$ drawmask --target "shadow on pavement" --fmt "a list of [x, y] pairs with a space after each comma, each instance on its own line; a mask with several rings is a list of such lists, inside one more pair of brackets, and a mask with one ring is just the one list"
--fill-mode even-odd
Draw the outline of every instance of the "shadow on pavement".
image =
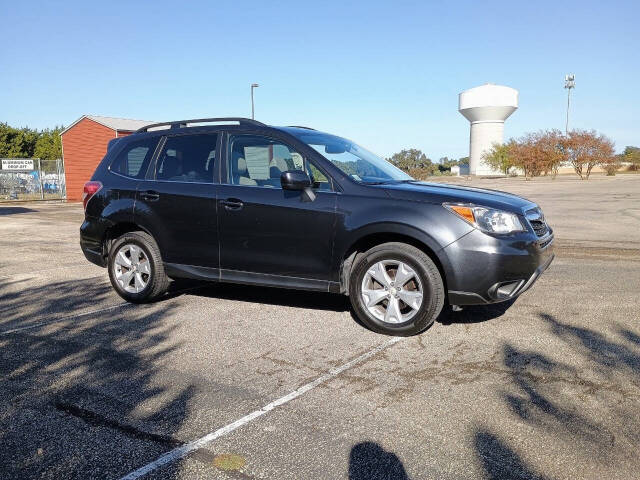
[[372, 442], [361, 442], [352, 447], [349, 459], [349, 480], [410, 480], [400, 459], [394, 453], [386, 451], [379, 444]]
[[348, 297], [343, 295], [320, 292], [296, 290], [247, 285], [207, 282], [188, 282], [181, 279], [173, 283], [179, 284], [181, 289], [185, 285], [200, 285], [201, 287], [194, 291], [193, 295], [205, 297], [273, 305], [278, 305], [338, 312], [349, 311], [351, 307]]
[[37, 211], [29, 208], [15, 206], [5, 207], [1, 207], [0, 205], [0, 216], [4, 216], [16, 214], [29, 213]]
[[480, 458], [486, 474], [486, 478], [492, 480], [504, 479], [515, 480], [541, 480], [545, 478], [531, 471], [517, 454], [503, 442], [494, 435], [487, 431], [478, 431], [475, 435], [475, 446], [477, 453]]
[[[581, 465], [580, 458], [592, 458], [595, 464], [613, 467], [624, 477], [624, 472], [638, 469], [637, 447], [640, 443], [640, 420], [638, 416], [638, 388], [640, 384], [640, 335], [625, 328], [619, 328], [616, 333], [617, 339], [591, 329], [562, 322], [552, 315], [541, 313], [538, 317], [547, 325], [554, 336], [563, 341], [564, 347], [558, 351], [558, 356], [521, 348], [508, 343], [503, 346], [502, 362], [511, 381], [511, 387], [502, 393], [502, 397], [517, 420], [530, 428], [527, 444], [536, 443], [545, 444], [545, 455], [552, 456], [554, 464]], [[526, 465], [510, 445], [483, 425], [475, 431], [475, 450], [489, 478], [529, 479], [544, 478], [544, 474], [536, 473], [541, 467], [535, 469]], [[576, 478], [590, 470], [575, 470]], [[572, 359], [571, 364], [563, 359]]]
[[[170, 300], [159, 305], [122, 308], [99, 312], [100, 306], [118, 303], [116, 298], [109, 302], [110, 289], [105, 284], [76, 280], [20, 289], [10, 282], [0, 282], [0, 451], [0, 475], [1, 479], [24, 478], [116, 478], [150, 461], [179, 443], [174, 436], [187, 416], [194, 388], [187, 379], [167, 377], [168, 372], [161, 366], [165, 357], [181, 345], [171, 338], [177, 326], [168, 320], [174, 309]], [[34, 327], [14, 333], [2, 333], [25, 326]], [[97, 313], [77, 317], [73, 314], [93, 310]], [[40, 325], [57, 318], [56, 322]]]
[[436, 321], [443, 325], [479, 323], [498, 318], [505, 314], [510, 307], [515, 303], [516, 299], [493, 304], [483, 305], [476, 305], [466, 306], [460, 311], [453, 311], [451, 307], [446, 306]]

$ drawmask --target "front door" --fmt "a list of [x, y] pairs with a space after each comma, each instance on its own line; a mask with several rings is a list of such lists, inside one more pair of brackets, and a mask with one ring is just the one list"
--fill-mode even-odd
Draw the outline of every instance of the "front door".
[[214, 184], [214, 170], [218, 137], [217, 133], [205, 134], [178, 134], [167, 137], [155, 164], [155, 169], [147, 179], [139, 182], [135, 211], [136, 221], [150, 229], [160, 247], [165, 263], [206, 267], [217, 269], [219, 265], [216, 202], [217, 185]]
[[[332, 190], [330, 181], [306, 159], [283, 141], [265, 136], [244, 134], [230, 136], [227, 147], [227, 179], [219, 185], [218, 199], [221, 279], [243, 281], [260, 283], [261, 277], [265, 282], [292, 286], [324, 289], [331, 278], [331, 261], [335, 224], [336, 193]], [[304, 192], [283, 190], [280, 185], [280, 176], [283, 171], [304, 169], [313, 175], [315, 199], [311, 200]], [[305, 279], [311, 281], [299, 283], [297, 279]]]

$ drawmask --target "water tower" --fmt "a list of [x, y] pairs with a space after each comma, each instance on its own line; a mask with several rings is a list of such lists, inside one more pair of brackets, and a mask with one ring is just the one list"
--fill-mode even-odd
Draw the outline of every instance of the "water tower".
[[518, 91], [509, 87], [490, 84], [486, 84], [466, 90], [459, 94], [459, 112], [471, 122], [470, 133], [470, 144], [469, 165], [470, 175], [500, 175], [504, 173], [494, 170], [483, 162], [482, 155], [491, 149], [493, 143], [503, 143], [504, 122], [518, 107]]

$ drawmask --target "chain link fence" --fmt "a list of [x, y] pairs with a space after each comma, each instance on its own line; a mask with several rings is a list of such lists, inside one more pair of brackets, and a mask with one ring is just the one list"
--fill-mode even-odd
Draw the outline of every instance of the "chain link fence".
[[63, 163], [61, 159], [52, 160], [3, 158], [0, 162], [0, 202], [34, 200], [59, 200], [64, 199], [66, 195]]

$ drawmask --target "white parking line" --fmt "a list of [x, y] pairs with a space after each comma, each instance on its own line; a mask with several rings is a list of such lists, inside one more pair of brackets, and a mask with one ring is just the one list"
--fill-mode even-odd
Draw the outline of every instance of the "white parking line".
[[173, 462], [177, 460], [227, 434], [280, 406], [285, 404], [335, 377], [341, 373], [366, 360], [403, 339], [402, 337], [395, 337], [342, 365], [333, 369], [309, 383], [286, 395], [277, 399], [239, 419], [194, 441], [187, 443], [168, 452], [152, 462], [124, 476], [119, 480], [135, 480], [162, 466]]

